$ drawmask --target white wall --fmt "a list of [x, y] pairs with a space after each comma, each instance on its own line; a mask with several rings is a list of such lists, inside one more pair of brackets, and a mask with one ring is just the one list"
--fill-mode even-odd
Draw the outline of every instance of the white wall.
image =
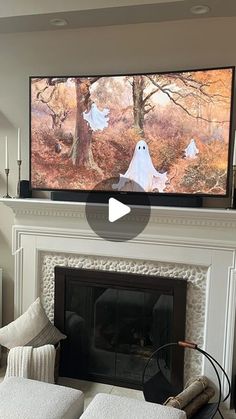
[[[23, 145], [23, 178], [28, 178], [28, 75], [36, 75], [89, 74], [170, 70], [201, 67], [222, 66], [236, 64], [236, 50], [235, 46], [236, 32], [236, 18], [222, 18], [172, 22], [93, 28], [77, 30], [7, 34], [0, 35], [0, 194], [3, 195], [5, 188], [3, 172], [4, 164], [4, 135], [9, 135], [11, 159], [10, 193], [15, 194], [16, 177], [17, 127], [22, 127]], [[4, 267], [3, 298], [3, 317], [5, 323], [11, 320], [13, 315], [13, 263], [11, 255], [11, 228], [13, 217], [10, 211], [1, 204], [0, 209], [0, 266]]]

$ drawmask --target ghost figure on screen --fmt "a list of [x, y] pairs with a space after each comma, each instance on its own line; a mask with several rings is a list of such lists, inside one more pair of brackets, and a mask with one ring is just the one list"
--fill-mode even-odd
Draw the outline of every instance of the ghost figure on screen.
[[[113, 185], [113, 189], [122, 190], [126, 190], [138, 191], [137, 187], [138, 185], [146, 192], [151, 192], [155, 190], [159, 192], [163, 192], [166, 186], [167, 179], [167, 173], [159, 173], [153, 165], [147, 144], [144, 140], [140, 140], [136, 145], [134, 153], [131, 161], [129, 165], [128, 169], [124, 175], [120, 174], [120, 178], [118, 183]], [[131, 183], [128, 189], [127, 188], [127, 183]], [[132, 181], [135, 182], [135, 186], [132, 185]]]
[[90, 110], [87, 112], [83, 112], [83, 118], [89, 123], [90, 127], [93, 131], [102, 130], [108, 127], [109, 115], [108, 117], [109, 111], [108, 107], [106, 108], [101, 111], [100, 111], [95, 103], [93, 103]]
[[195, 140], [193, 139], [192, 138], [189, 144], [184, 151], [185, 151], [185, 158], [188, 159], [194, 159], [196, 158], [198, 153], [199, 153], [199, 151], [196, 146]]

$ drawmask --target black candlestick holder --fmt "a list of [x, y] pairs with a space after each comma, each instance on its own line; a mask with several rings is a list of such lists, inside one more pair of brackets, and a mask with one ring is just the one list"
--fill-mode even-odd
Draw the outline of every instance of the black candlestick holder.
[[9, 168], [7, 168], [5, 169], [6, 179], [6, 195], [2, 197], [5, 198], [11, 198], [11, 197], [8, 192], [8, 184], [9, 172], [10, 172]]

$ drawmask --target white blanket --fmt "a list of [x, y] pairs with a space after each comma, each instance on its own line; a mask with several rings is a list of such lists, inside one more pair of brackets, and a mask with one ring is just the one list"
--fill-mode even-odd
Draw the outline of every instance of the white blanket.
[[7, 362], [7, 368], [5, 377], [19, 377], [32, 379], [49, 383], [54, 383], [54, 375], [55, 357], [56, 353], [53, 345], [45, 345], [41, 347], [35, 348], [29, 346], [19, 347], [12, 348], [9, 352]]

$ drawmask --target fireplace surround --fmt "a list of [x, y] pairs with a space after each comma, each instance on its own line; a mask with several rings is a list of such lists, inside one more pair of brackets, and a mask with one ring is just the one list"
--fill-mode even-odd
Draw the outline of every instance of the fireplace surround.
[[[87, 271], [90, 270], [126, 273], [156, 277], [183, 279], [187, 281], [187, 290], [185, 335], [186, 339], [198, 342], [201, 347], [204, 343], [204, 328], [206, 312], [206, 293], [207, 271], [204, 267], [182, 264], [170, 263], [147, 260], [142, 260], [123, 258], [85, 255], [79, 256], [69, 253], [47, 252], [39, 252], [39, 259], [38, 264], [40, 268], [39, 276], [40, 280], [40, 295], [47, 314], [51, 321], [54, 322], [54, 298], [55, 268], [59, 266], [83, 269]], [[185, 382], [191, 377], [201, 373], [201, 360], [196, 352], [191, 351], [187, 351], [185, 355], [184, 366], [184, 378]]]
[[[235, 265], [236, 243], [236, 212], [232, 210], [161, 207], [152, 208], [150, 221], [143, 233], [131, 241], [124, 243], [118, 242], [110, 243], [99, 238], [90, 230], [85, 217], [85, 206], [81, 203], [52, 202], [45, 200], [2, 200], [2, 202], [13, 210], [15, 215], [13, 230], [13, 253], [15, 260], [15, 316], [22, 314], [37, 296], [41, 295], [47, 312], [53, 317], [53, 283], [51, 279], [55, 265], [78, 267], [86, 269], [121, 270], [141, 273], [145, 271], [151, 274], [159, 270], [159, 275], [163, 276], [161, 272], [171, 270], [171, 276], [188, 278], [187, 295], [187, 325], [188, 323], [188, 304], [190, 308], [190, 317], [194, 314], [191, 325], [191, 333], [197, 330], [197, 340], [202, 338], [201, 345], [219, 361], [231, 378], [234, 372], [233, 367], [234, 333], [236, 300], [236, 274]], [[202, 361], [197, 363], [199, 370], [214, 380], [214, 374], [206, 362]], [[223, 392], [227, 390], [227, 385], [223, 379]], [[99, 205], [95, 216], [99, 219]], [[132, 223], [132, 214], [127, 220]]]

